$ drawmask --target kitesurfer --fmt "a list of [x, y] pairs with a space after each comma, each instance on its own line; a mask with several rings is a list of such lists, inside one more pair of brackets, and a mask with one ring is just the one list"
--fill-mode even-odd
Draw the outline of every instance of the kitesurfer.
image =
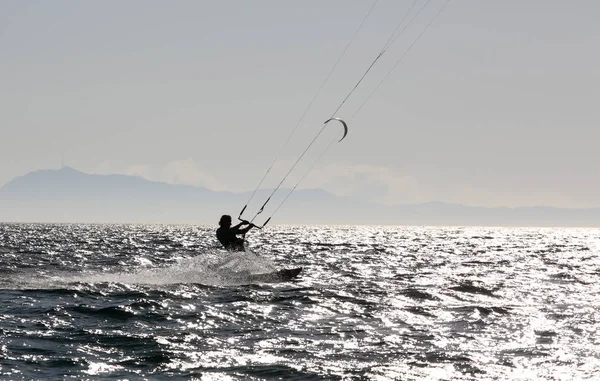
[[[244, 239], [236, 236], [238, 235], [244, 235], [251, 229], [257, 226], [245, 220], [232, 227], [232, 220], [230, 215], [224, 215], [220, 218], [219, 227], [216, 232], [216, 236], [223, 246], [229, 251], [245, 251], [244, 243]], [[240, 228], [245, 225], [249, 225], [246, 228]]]

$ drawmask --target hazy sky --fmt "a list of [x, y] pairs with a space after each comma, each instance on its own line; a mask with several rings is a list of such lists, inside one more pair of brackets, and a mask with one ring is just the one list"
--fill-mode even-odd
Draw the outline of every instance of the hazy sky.
[[[373, 1], [18, 1], [0, 0], [0, 185], [35, 169], [60, 167], [63, 154], [66, 164], [88, 173], [135, 173], [151, 179], [236, 191], [253, 190], [367, 12]], [[491, 206], [551, 205], [556, 206], [600, 206], [600, 1], [529, 0], [453, 0], [356, 117], [351, 116], [446, 1], [432, 0], [410, 27], [384, 55], [338, 115], [349, 120], [350, 133], [344, 142], [333, 146], [302, 185], [388, 203], [410, 203], [434, 200]], [[273, 171], [283, 172], [340, 103], [383, 46], [414, 0], [380, 0]], [[340, 127], [331, 125], [318, 148], [340, 134]], [[320, 151], [308, 152], [306, 166]], [[274, 176], [265, 184], [270, 187], [279, 180]], [[427, 2], [418, 0], [415, 10]]]

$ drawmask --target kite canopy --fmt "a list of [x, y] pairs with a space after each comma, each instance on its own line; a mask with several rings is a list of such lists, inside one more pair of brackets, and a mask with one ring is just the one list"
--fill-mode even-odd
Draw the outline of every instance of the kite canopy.
[[326, 124], [331, 121], [334, 120], [336, 120], [342, 123], [344, 130], [344, 132], [342, 138], [337, 142], [341, 142], [346, 136], [348, 132], [348, 127], [345, 121], [340, 118], [336, 117], [333, 117], [324, 122], [324, 124]]

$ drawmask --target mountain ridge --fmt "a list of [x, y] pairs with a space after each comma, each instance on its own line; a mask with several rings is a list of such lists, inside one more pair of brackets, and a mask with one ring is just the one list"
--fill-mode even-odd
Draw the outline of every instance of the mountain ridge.
[[[161, 223], [214, 223], [221, 214], [237, 215], [253, 192], [249, 191], [238, 193], [212, 190], [192, 185], [171, 184], [123, 174], [88, 174], [70, 167], [58, 169], [42, 169], [19, 176], [0, 187], [0, 221], [23, 222], [104, 222]], [[274, 218], [279, 223], [409, 225], [482, 225], [505, 226], [600, 226], [600, 208], [563, 208], [540, 206], [510, 208], [471, 206], [433, 201], [423, 203], [389, 206], [337, 196], [320, 188], [296, 190]], [[257, 193], [243, 218], [251, 218], [251, 211], [257, 211], [273, 189], [261, 189]], [[262, 216], [269, 216], [289, 191], [284, 188], [273, 197]]]

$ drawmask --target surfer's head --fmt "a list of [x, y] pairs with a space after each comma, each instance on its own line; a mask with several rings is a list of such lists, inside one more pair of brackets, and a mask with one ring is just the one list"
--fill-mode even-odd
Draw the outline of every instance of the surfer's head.
[[230, 215], [222, 215], [222, 216], [219, 221], [219, 226], [224, 227], [230, 227], [232, 223], [232, 220]]

